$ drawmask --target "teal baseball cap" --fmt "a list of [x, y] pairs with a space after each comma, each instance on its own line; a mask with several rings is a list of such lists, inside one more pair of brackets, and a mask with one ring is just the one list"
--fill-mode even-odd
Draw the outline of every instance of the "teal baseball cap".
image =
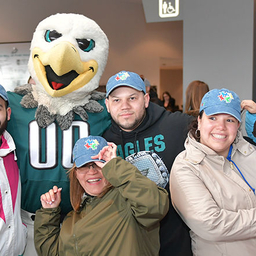
[[146, 89], [144, 81], [143, 81], [139, 75], [133, 72], [126, 71], [122, 71], [118, 73], [109, 78], [109, 79], [106, 86], [106, 97], [108, 97], [111, 92], [115, 89], [121, 86], [126, 86], [130, 87], [139, 91], [143, 91], [146, 95]]
[[204, 111], [207, 116], [211, 115], [220, 114], [228, 114], [234, 117], [240, 122], [241, 122], [241, 102], [237, 94], [234, 92], [224, 88], [220, 89], [214, 89], [206, 93], [202, 99], [200, 106], [200, 112]]

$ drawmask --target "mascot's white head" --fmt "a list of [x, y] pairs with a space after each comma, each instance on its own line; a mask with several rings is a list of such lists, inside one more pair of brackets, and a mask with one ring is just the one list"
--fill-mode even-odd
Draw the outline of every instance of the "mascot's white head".
[[[31, 51], [28, 65], [31, 76], [35, 81], [36, 85], [34, 86], [33, 91], [37, 91], [38, 95], [47, 94], [53, 100], [61, 97], [63, 101], [72, 99], [79, 103], [83, 99], [99, 86], [99, 82], [106, 65], [108, 55], [109, 43], [106, 35], [94, 21], [82, 15], [81, 14], [57, 14], [50, 16], [39, 23], [33, 35], [30, 51]], [[40, 97], [37, 98], [34, 93], [35, 98], [40, 105]]]

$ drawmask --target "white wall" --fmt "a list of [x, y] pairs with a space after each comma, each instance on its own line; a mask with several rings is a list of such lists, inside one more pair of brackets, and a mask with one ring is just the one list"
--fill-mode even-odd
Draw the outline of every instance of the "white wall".
[[41, 1], [29, 0], [9, 0], [1, 2], [0, 15], [0, 42], [30, 41], [35, 28], [42, 19], [58, 12], [66, 12], [81, 13], [96, 21], [107, 35], [110, 42], [110, 49], [108, 62], [100, 83], [105, 84], [110, 76], [123, 69], [137, 72], [144, 75], [152, 84], [159, 86], [160, 77], [159, 73], [160, 59], [167, 58], [182, 59], [183, 46], [182, 41], [182, 21], [154, 23], [146, 23], [142, 4], [142, 0], [95, 0], [91, 1], [87, 0], [45, 0]]
[[251, 98], [252, 94], [253, 60], [253, 12], [254, 8], [252, 0], [183, 0], [183, 10], [184, 24], [180, 21], [153, 23], [146, 23], [141, 0], [90, 0], [46, 0], [42, 1], [26, 0], [9, 0], [1, 2], [0, 15], [0, 42], [30, 41], [34, 30], [38, 23], [47, 16], [59, 12], [71, 12], [83, 14], [93, 19], [100, 25], [107, 35], [110, 41], [110, 51], [107, 66], [100, 83], [104, 85], [112, 74], [122, 69], [131, 70], [143, 74], [154, 84], [159, 86], [160, 82], [159, 66], [162, 59], [170, 59], [176, 61], [183, 58], [183, 94], [187, 86], [192, 80], [199, 79], [203, 80], [209, 84], [210, 88], [220, 87], [224, 86], [234, 90], [243, 98]]
[[237, 92], [241, 99], [252, 99], [253, 65], [253, 26], [254, 4], [252, 0], [216, 0], [212, 1], [200, 0], [185, 0], [184, 7], [184, 33], [183, 72], [183, 96], [188, 84], [193, 80], [202, 80], [209, 84], [210, 89], [226, 87]]

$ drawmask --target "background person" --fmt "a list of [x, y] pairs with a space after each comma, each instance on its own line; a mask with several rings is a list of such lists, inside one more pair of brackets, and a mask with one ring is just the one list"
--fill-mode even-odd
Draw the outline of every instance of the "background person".
[[208, 85], [204, 82], [199, 80], [194, 80], [196, 81], [192, 81], [188, 86], [186, 90], [185, 97], [186, 95], [185, 109], [185, 113], [197, 117], [199, 113], [200, 105], [200, 103], [203, 97], [209, 90], [209, 89]]
[[254, 167], [256, 163], [256, 148], [243, 139], [242, 135], [238, 129], [241, 121], [241, 110], [239, 97], [233, 92], [226, 89], [215, 89], [210, 91], [203, 97], [198, 118], [192, 125], [185, 144], [186, 150], [178, 155], [172, 167], [170, 178], [170, 186], [172, 202], [175, 208], [182, 218], [191, 229], [190, 233], [192, 241], [193, 254], [199, 256], [244, 255], [251, 256], [255, 255], [256, 249], [256, 199], [255, 195], [256, 181], [256, 175]]
[[166, 92], [163, 92], [162, 96], [162, 100], [164, 108], [169, 111], [174, 112], [178, 110], [178, 108], [175, 104], [175, 99], [171, 97], [170, 93], [168, 91], [164, 91]]
[[13, 256], [22, 255], [25, 249], [27, 232], [26, 227], [22, 222], [21, 217], [21, 186], [18, 166], [16, 161], [15, 144], [10, 134], [6, 130], [8, 121], [10, 120], [11, 113], [11, 109], [9, 106], [9, 102], [7, 94], [3, 86], [0, 84], [0, 238], [0, 255], [4, 255]]
[[[123, 158], [129, 159], [132, 155], [139, 165], [144, 162], [145, 152], [152, 152], [152, 158], [158, 157], [162, 159], [169, 172], [175, 158], [184, 148], [184, 143], [188, 130], [188, 126], [192, 117], [180, 112], [173, 113], [164, 109], [164, 108], [150, 102], [149, 96], [146, 92], [145, 85], [137, 73], [126, 71], [121, 71], [111, 77], [108, 81], [106, 87], [106, 98], [105, 103], [108, 111], [112, 118], [112, 125], [103, 135], [107, 141], [113, 141], [117, 146], [117, 154]], [[160, 256], [178, 255], [183, 256], [192, 255], [189, 232], [187, 227], [170, 204], [169, 212], [161, 222], [160, 233]], [[165, 187], [169, 191], [169, 184]], [[163, 167], [159, 165], [159, 170]]]
[[147, 93], [149, 93], [151, 88], [151, 85], [148, 79], [146, 79], [144, 75], [140, 75], [141, 79], [144, 81], [146, 88]]
[[60, 212], [61, 190], [57, 186], [41, 196], [42, 209], [37, 211], [35, 222], [35, 245], [39, 255], [91, 255], [95, 256], [114, 255], [136, 256], [147, 255], [157, 256], [159, 252], [159, 222], [168, 211], [168, 193], [140, 173], [136, 167], [116, 155], [116, 144], [108, 143], [100, 136], [90, 136], [77, 140], [73, 150], [74, 167], [69, 171], [71, 201], [73, 209], [64, 220], [60, 231]]
[[158, 95], [156, 89], [152, 88], [151, 87], [149, 92], [150, 100], [150, 101], [156, 103], [154, 104], [158, 104], [158, 105], [163, 107], [163, 103], [158, 97]]

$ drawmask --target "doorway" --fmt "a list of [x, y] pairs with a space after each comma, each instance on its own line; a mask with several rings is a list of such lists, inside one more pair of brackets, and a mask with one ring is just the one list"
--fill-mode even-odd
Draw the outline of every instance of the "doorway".
[[170, 93], [171, 97], [175, 99], [175, 105], [178, 105], [179, 109], [183, 112], [183, 69], [181, 68], [160, 68], [160, 84], [159, 97], [162, 101], [162, 95], [164, 91], [168, 91]]

